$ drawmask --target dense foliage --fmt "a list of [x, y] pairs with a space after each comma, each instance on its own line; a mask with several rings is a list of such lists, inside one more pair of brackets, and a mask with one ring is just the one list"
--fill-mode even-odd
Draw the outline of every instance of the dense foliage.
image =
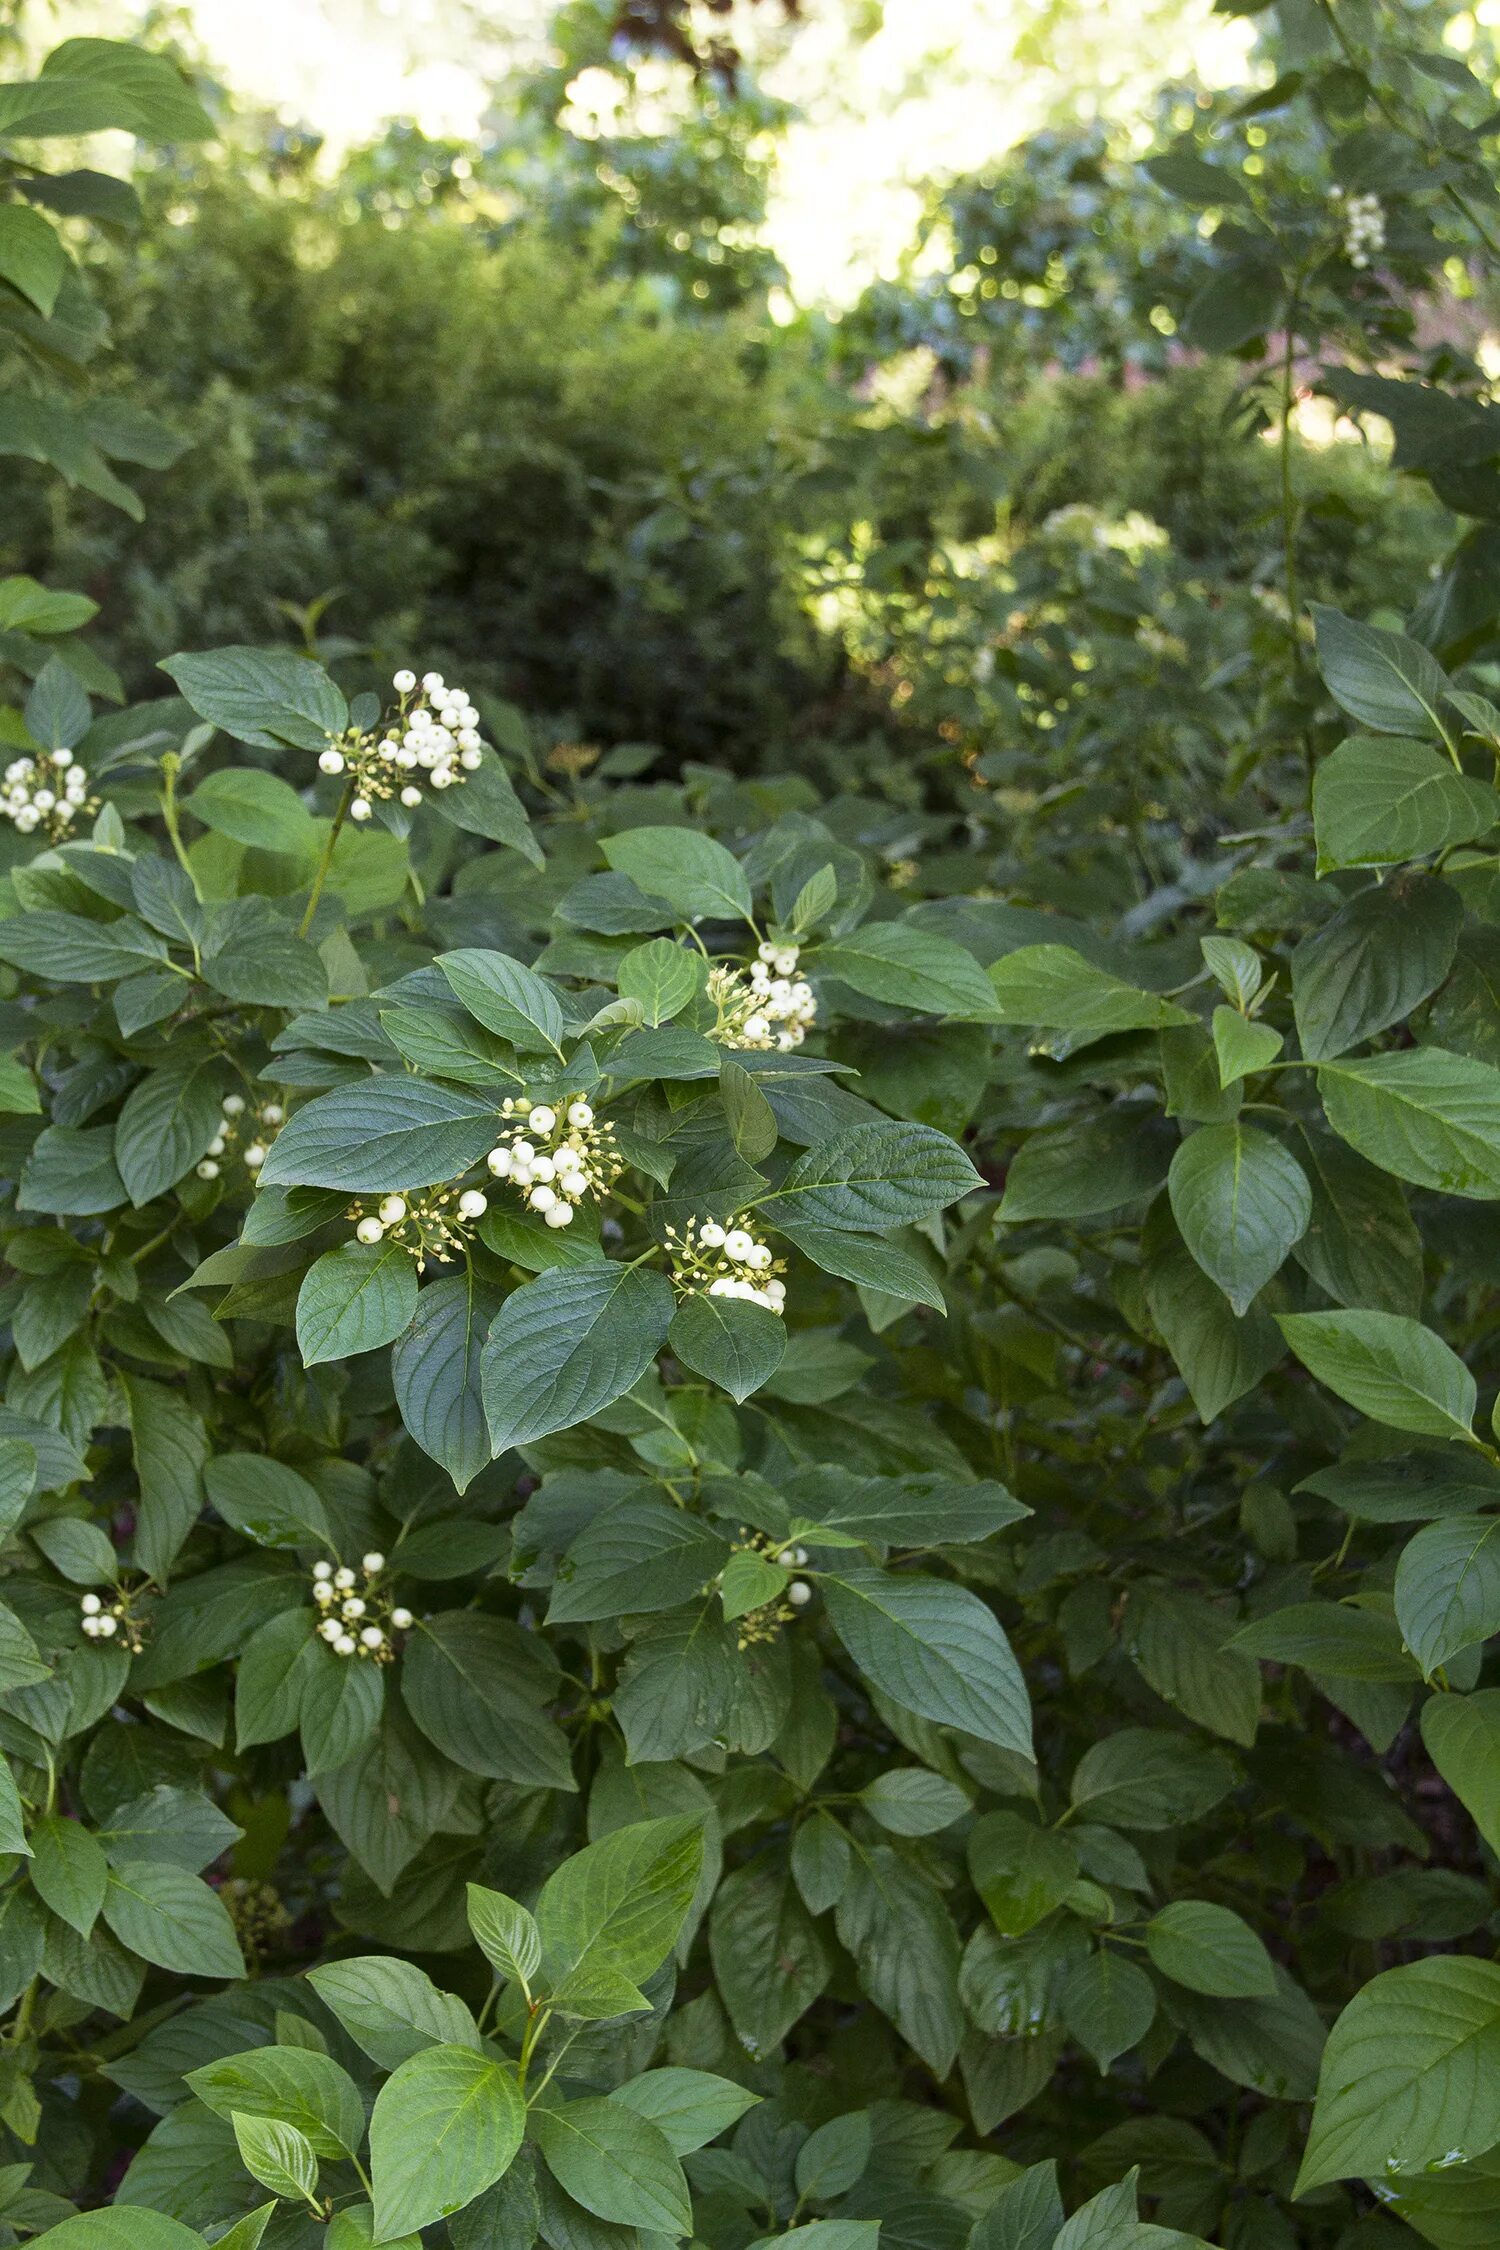
[[[1415, 9], [1389, 27], [1346, 7], [1288, 10], [1275, 86], [1187, 111], [1133, 183], [1097, 151], [1014, 172], [984, 227], [975, 189], [952, 188], [960, 258], [1017, 271], [1030, 295], [972, 298], [991, 344], [959, 350], [923, 286], [860, 309], [871, 366], [854, 397], [801, 336], [768, 366], [742, 309], [675, 327], [644, 318], [629, 262], [568, 297], [538, 235], [434, 215], [342, 217], [189, 168], [195, 103], [166, 65], [99, 43], [4, 91], [6, 133], [76, 135], [149, 87], [189, 217], [146, 227], [134, 353], [198, 445], [151, 476], [152, 513], [123, 541], [37, 474], [0, 596], [8, 762], [0, 792], [0, 1148], [5, 1397], [0, 1413], [0, 2238], [81, 2250], [429, 2249], [1186, 2250], [1488, 2250], [1500, 2223], [1500, 1696], [1496, 1343], [1486, 1309], [1500, 1200], [1500, 612], [1493, 569], [1500, 417], [1451, 317], [1481, 298], [1495, 229], [1488, 94]], [[1001, 215], [1048, 198], [1064, 236], [1099, 185], [1130, 199], [1128, 287], [1104, 321]], [[93, 252], [4, 222], [0, 258], [23, 343]], [[1395, 430], [1395, 464], [1298, 437], [1310, 390]], [[1121, 347], [1143, 293], [1214, 365]], [[51, 364], [31, 342], [5, 409], [55, 431]], [[1156, 379], [1024, 375], [1042, 338]], [[62, 206], [17, 156], [0, 216]], [[361, 638], [319, 637], [335, 557]], [[275, 600], [297, 600], [307, 651], [277, 645]]]

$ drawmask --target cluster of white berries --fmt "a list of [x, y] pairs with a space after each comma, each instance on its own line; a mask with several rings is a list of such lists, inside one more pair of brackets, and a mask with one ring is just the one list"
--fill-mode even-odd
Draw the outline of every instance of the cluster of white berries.
[[816, 1018], [816, 1002], [810, 984], [796, 975], [800, 955], [797, 946], [766, 941], [759, 944], [757, 958], [745, 971], [718, 967], [710, 972], [706, 989], [718, 1016], [710, 1037], [731, 1048], [788, 1051], [800, 1046]]
[[412, 1256], [421, 1270], [430, 1258], [451, 1255], [464, 1241], [488, 1210], [488, 1199], [479, 1189], [456, 1191], [450, 1187], [410, 1194], [392, 1193], [383, 1197], [372, 1212], [356, 1202], [347, 1215], [354, 1221], [355, 1240], [368, 1247], [388, 1239]]
[[224, 1159], [237, 1155], [252, 1175], [258, 1173], [285, 1118], [284, 1105], [275, 1101], [253, 1104], [237, 1092], [225, 1096], [221, 1105], [223, 1122], [196, 1168], [197, 1176], [207, 1181], [219, 1177]]
[[320, 1561], [312, 1569], [312, 1596], [322, 1615], [317, 1631], [335, 1656], [389, 1663], [395, 1656], [392, 1633], [408, 1631], [415, 1621], [412, 1612], [390, 1604], [375, 1584], [387, 1563], [382, 1553], [370, 1552], [362, 1557], [363, 1587], [353, 1568]]
[[320, 770], [331, 776], [350, 775], [353, 792], [348, 814], [356, 823], [370, 820], [375, 801], [395, 796], [410, 810], [423, 802], [423, 784], [439, 792], [461, 782], [482, 764], [484, 746], [479, 731], [479, 714], [464, 688], [447, 686], [439, 672], [426, 672], [419, 684], [415, 673], [404, 668], [393, 675], [400, 704], [379, 733], [353, 732], [329, 744], [319, 757]]
[[118, 1635], [132, 1654], [139, 1654], [144, 1644], [139, 1621], [132, 1616], [128, 1599], [122, 1594], [106, 1607], [105, 1599], [93, 1592], [83, 1595], [80, 1603], [82, 1632], [91, 1640], [113, 1641]]
[[[787, 1589], [787, 1600], [795, 1608], [805, 1607], [812, 1599], [812, 1588], [805, 1580], [793, 1579]], [[782, 1567], [790, 1570], [805, 1566], [808, 1560], [806, 1549], [800, 1546], [784, 1549], [778, 1553], [777, 1560]]]
[[42, 827], [54, 843], [64, 836], [75, 819], [95, 809], [88, 796], [88, 776], [68, 748], [13, 759], [6, 767], [0, 799], [0, 811], [24, 835]]
[[[774, 1640], [812, 1600], [813, 1590], [807, 1580], [793, 1577], [781, 1594], [740, 1615], [735, 1624], [737, 1647], [742, 1650]], [[779, 1547], [772, 1535], [753, 1533], [742, 1525], [735, 1551], [750, 1552], [774, 1561], [788, 1573], [807, 1564], [808, 1556], [803, 1547]]]
[[755, 1238], [741, 1220], [732, 1220], [727, 1228], [713, 1220], [690, 1221], [682, 1235], [673, 1227], [666, 1228], [666, 1240], [673, 1259], [672, 1281], [679, 1294], [737, 1298], [760, 1305], [778, 1315], [784, 1312], [786, 1288], [779, 1275], [784, 1269], [767, 1244]]
[[522, 1098], [505, 1100], [502, 1110], [517, 1121], [490, 1152], [487, 1161], [491, 1175], [520, 1189], [526, 1203], [550, 1228], [559, 1229], [572, 1223], [576, 1206], [589, 1196], [603, 1198], [623, 1167], [608, 1122], [597, 1120], [589, 1102], [581, 1094], [566, 1098], [560, 1111], [551, 1104]]
[[1379, 196], [1369, 192], [1355, 193], [1336, 187], [1331, 192], [1331, 198], [1341, 215], [1344, 231], [1344, 253], [1350, 264], [1358, 269], [1368, 268], [1372, 258], [1386, 247], [1386, 226], [1384, 209]]

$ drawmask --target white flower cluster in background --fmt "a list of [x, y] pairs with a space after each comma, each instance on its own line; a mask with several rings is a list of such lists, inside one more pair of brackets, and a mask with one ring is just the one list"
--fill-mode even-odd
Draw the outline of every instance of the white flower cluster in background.
[[347, 775], [353, 792], [348, 814], [356, 823], [370, 820], [376, 802], [396, 797], [408, 810], [421, 806], [426, 788], [439, 792], [461, 783], [482, 764], [484, 749], [477, 710], [462, 687], [448, 686], [439, 672], [427, 672], [419, 682], [413, 672], [404, 668], [393, 675], [400, 702], [381, 730], [369, 733], [355, 731], [330, 744], [319, 756], [320, 769], [329, 776]]
[[85, 1593], [80, 1602], [82, 1632], [91, 1640], [113, 1642], [117, 1637], [132, 1655], [140, 1653], [144, 1645], [140, 1621], [132, 1615], [129, 1597], [120, 1590], [112, 1602], [95, 1592]]
[[361, 1202], [351, 1206], [347, 1216], [354, 1222], [355, 1241], [369, 1248], [388, 1240], [414, 1258], [420, 1271], [431, 1258], [446, 1258], [458, 1251], [488, 1210], [488, 1199], [478, 1188], [458, 1191], [451, 1186], [406, 1194], [392, 1193], [381, 1198], [373, 1210]]
[[382, 1664], [392, 1662], [396, 1653], [392, 1635], [409, 1630], [415, 1621], [410, 1610], [392, 1604], [378, 1583], [387, 1563], [384, 1554], [372, 1552], [363, 1555], [360, 1575], [347, 1565], [335, 1566], [323, 1560], [313, 1566], [311, 1595], [322, 1614], [317, 1631], [333, 1654], [341, 1658], [360, 1658]]
[[1352, 192], [1336, 187], [1331, 192], [1331, 198], [1342, 219], [1344, 231], [1344, 253], [1350, 264], [1359, 269], [1365, 269], [1386, 246], [1386, 225], [1384, 209], [1380, 198], [1372, 192]]
[[816, 1002], [811, 986], [797, 975], [799, 952], [796, 945], [762, 941], [756, 959], [746, 970], [717, 967], [709, 972], [707, 991], [716, 1008], [717, 1021], [709, 1036], [730, 1048], [788, 1052], [800, 1045], [816, 1020]]
[[260, 1103], [234, 1092], [224, 1097], [221, 1108], [223, 1122], [196, 1168], [197, 1176], [207, 1181], [219, 1177], [224, 1162], [237, 1156], [254, 1176], [265, 1162], [270, 1147], [285, 1120], [284, 1105], [272, 1099]]
[[742, 1219], [732, 1219], [727, 1227], [716, 1221], [689, 1221], [684, 1233], [668, 1226], [665, 1238], [673, 1260], [672, 1281], [680, 1295], [734, 1298], [757, 1304], [779, 1315], [784, 1312], [786, 1288], [779, 1276], [785, 1269], [767, 1244], [754, 1238]]
[[96, 809], [88, 794], [88, 776], [68, 748], [58, 748], [53, 751], [18, 757], [6, 765], [0, 809], [23, 835], [41, 828], [54, 843], [67, 834], [74, 820]]
[[499, 1139], [486, 1160], [492, 1176], [519, 1189], [526, 1205], [557, 1230], [571, 1224], [577, 1206], [587, 1198], [602, 1200], [623, 1167], [609, 1122], [599, 1120], [583, 1094], [565, 1096], [560, 1108], [523, 1097], [503, 1102], [504, 1114], [515, 1117], [515, 1124]]

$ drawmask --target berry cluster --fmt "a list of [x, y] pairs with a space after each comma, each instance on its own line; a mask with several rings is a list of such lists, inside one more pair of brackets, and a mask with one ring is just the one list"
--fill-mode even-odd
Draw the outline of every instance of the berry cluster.
[[132, 1614], [129, 1595], [121, 1589], [116, 1589], [116, 1598], [106, 1606], [105, 1597], [93, 1592], [84, 1595], [80, 1603], [82, 1632], [91, 1640], [112, 1641], [118, 1636], [132, 1655], [139, 1654], [144, 1646], [142, 1622]]
[[1386, 228], [1384, 208], [1379, 197], [1371, 192], [1355, 193], [1335, 187], [1331, 192], [1331, 198], [1340, 212], [1344, 229], [1344, 253], [1350, 264], [1358, 269], [1368, 268], [1372, 258], [1385, 248]]
[[363, 1585], [352, 1568], [321, 1561], [313, 1566], [312, 1597], [323, 1615], [316, 1630], [333, 1653], [340, 1658], [356, 1657], [382, 1664], [392, 1662], [396, 1653], [392, 1634], [409, 1630], [415, 1621], [411, 1611], [393, 1604], [377, 1584], [386, 1564], [385, 1555], [372, 1551], [362, 1557]]
[[348, 1209], [357, 1242], [370, 1247], [388, 1239], [414, 1258], [421, 1271], [430, 1259], [450, 1257], [462, 1246], [489, 1206], [486, 1196], [476, 1188], [458, 1192], [452, 1186], [408, 1195], [393, 1193], [384, 1196], [373, 1211], [358, 1201]]
[[[741, 1652], [752, 1646], [774, 1640], [812, 1600], [813, 1589], [805, 1579], [792, 1578], [782, 1594], [739, 1616], [735, 1621], [737, 1646]], [[774, 1561], [784, 1570], [791, 1571], [806, 1564], [808, 1554], [801, 1546], [781, 1547], [771, 1535], [753, 1533], [741, 1525], [736, 1551], [749, 1551]]]
[[727, 1228], [715, 1221], [690, 1221], [682, 1235], [673, 1227], [666, 1228], [666, 1240], [673, 1260], [672, 1281], [681, 1296], [732, 1297], [755, 1303], [777, 1314], [784, 1313], [785, 1287], [779, 1276], [785, 1269], [766, 1243], [756, 1240], [741, 1220], [732, 1220]]
[[580, 1094], [565, 1099], [561, 1114], [550, 1103], [506, 1099], [502, 1109], [517, 1121], [489, 1153], [487, 1161], [491, 1175], [520, 1189], [526, 1204], [553, 1229], [571, 1224], [576, 1206], [589, 1196], [602, 1200], [623, 1167], [609, 1122], [596, 1120], [592, 1107]]
[[219, 1176], [224, 1158], [238, 1156], [252, 1175], [258, 1173], [285, 1118], [284, 1106], [274, 1100], [256, 1104], [238, 1093], [226, 1095], [221, 1104], [223, 1123], [196, 1168], [197, 1176], [208, 1181]]
[[76, 819], [97, 809], [88, 795], [88, 777], [67, 747], [50, 751], [16, 758], [7, 765], [0, 797], [0, 812], [24, 835], [42, 827], [51, 841], [60, 841]]
[[378, 732], [352, 730], [320, 753], [319, 768], [330, 777], [348, 774], [353, 792], [348, 815], [357, 823], [370, 820], [375, 802], [398, 796], [402, 805], [412, 810], [423, 802], [423, 784], [438, 792], [461, 782], [482, 764], [484, 746], [479, 731], [479, 714], [462, 687], [448, 687], [438, 672], [427, 672], [419, 684], [414, 673], [403, 668], [393, 676], [400, 703]]
[[800, 953], [795, 946], [762, 941], [756, 959], [746, 970], [718, 967], [710, 971], [706, 990], [716, 1009], [717, 1019], [710, 1037], [730, 1048], [787, 1051], [800, 1046], [816, 1019], [816, 1001], [810, 985], [796, 975]]

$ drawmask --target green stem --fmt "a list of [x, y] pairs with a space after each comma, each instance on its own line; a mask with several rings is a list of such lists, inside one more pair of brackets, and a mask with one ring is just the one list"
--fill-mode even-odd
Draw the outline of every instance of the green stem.
[[[162, 757], [161, 766], [163, 787], [161, 803], [162, 817], [177, 860], [191, 883], [195, 899], [202, 905], [202, 893], [181, 836], [176, 799], [176, 784], [181, 768], [178, 753], [168, 752]], [[195, 966], [198, 958], [195, 944]]]
[[337, 842], [353, 800], [354, 784], [352, 777], [344, 788], [314, 873], [309, 899], [298, 930], [299, 937], [306, 937], [311, 927], [331, 866]]

